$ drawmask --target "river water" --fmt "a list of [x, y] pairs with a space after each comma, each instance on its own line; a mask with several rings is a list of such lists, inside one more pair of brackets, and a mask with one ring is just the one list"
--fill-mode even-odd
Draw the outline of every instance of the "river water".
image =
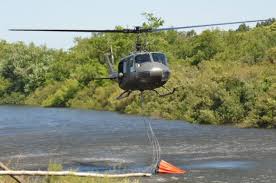
[[[46, 108], [19, 106], [0, 106], [0, 161], [10, 164], [12, 168], [33, 170], [46, 169], [49, 162], [62, 163], [65, 169], [74, 169], [82, 171], [95, 171], [100, 172], [109, 171], [132, 172], [143, 171], [151, 162], [151, 147], [147, 140], [143, 118], [138, 116], [123, 115], [111, 112], [101, 112], [97, 111], [59, 108]], [[156, 175], [150, 178], [142, 178], [141, 182], [202, 182], [211, 183], [230, 182], [240, 182], [244, 183], [251, 182], [276, 182], [276, 130], [252, 129], [240, 129], [228, 126], [215, 126], [195, 125], [180, 121], [173, 121], [147, 118], [151, 123], [162, 148], [161, 158], [188, 171], [185, 175]]]

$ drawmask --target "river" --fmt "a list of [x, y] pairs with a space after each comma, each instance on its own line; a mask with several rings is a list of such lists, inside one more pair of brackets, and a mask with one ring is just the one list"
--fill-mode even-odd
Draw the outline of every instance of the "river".
[[[17, 106], [0, 106], [0, 161], [8, 162], [13, 168], [30, 170], [45, 169], [50, 162], [63, 164], [65, 169], [76, 169], [82, 171], [111, 171], [132, 172], [145, 169], [151, 162], [151, 147], [147, 141], [143, 117], [128, 115], [124, 115], [112, 112], [102, 112], [98, 111], [60, 108], [48, 108]], [[162, 148], [161, 158], [188, 171], [185, 175], [156, 175], [150, 178], [142, 178], [142, 182], [201, 182], [212, 183], [227, 182], [231, 183], [264, 182], [276, 182], [276, 131], [265, 129], [241, 129], [228, 126], [212, 126], [189, 124], [188, 122], [145, 118], [150, 121]]]

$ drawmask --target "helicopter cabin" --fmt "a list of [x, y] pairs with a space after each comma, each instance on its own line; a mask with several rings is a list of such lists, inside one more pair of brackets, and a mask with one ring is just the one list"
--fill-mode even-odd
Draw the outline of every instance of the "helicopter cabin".
[[[127, 57], [123, 58], [120, 62], [118, 66], [118, 76], [119, 85], [122, 89], [127, 90], [139, 90], [150, 89], [151, 87], [155, 87], [155, 85], [159, 85], [163, 84], [162, 77], [165, 76], [168, 70], [168, 65], [166, 56], [162, 53], [158, 52], [140, 52], [132, 54]], [[156, 72], [155, 68], [160, 68], [162, 71], [161, 75], [152, 74]]]
[[118, 73], [122, 73], [124, 75], [134, 72], [140, 67], [145, 63], [154, 62], [158, 62], [166, 66], [168, 65], [167, 59], [165, 55], [165, 54], [158, 52], [143, 52], [141, 53], [136, 53], [122, 59], [119, 64], [118, 67]]

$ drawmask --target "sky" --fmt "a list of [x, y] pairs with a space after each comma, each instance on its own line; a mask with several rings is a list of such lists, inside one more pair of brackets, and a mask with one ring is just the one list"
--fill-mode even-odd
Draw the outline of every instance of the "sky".
[[[263, 19], [276, 17], [276, 0], [183, 0], [141, 0], [137, 1], [129, 0], [59, 0], [0, 0], [0, 39], [6, 40], [10, 42], [23, 41], [27, 43], [33, 42], [37, 45], [45, 45], [51, 48], [58, 48], [67, 49], [73, 46], [75, 37], [89, 37], [90, 33], [70, 33], [36, 32], [11, 32], [7, 29], [16, 28], [34, 28], [77, 29], [112, 29], [118, 25], [125, 26], [130, 28], [142, 24], [145, 20], [141, 13], [146, 12], [154, 13], [157, 16], [165, 20], [164, 26], [182, 26], [200, 24], [217, 23], [233, 21]], [[237, 28], [232, 26], [224, 27], [224, 29], [233, 28]]]

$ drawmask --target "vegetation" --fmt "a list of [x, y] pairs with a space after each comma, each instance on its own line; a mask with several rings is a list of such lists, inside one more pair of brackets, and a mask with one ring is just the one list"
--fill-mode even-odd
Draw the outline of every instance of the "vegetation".
[[[0, 104], [23, 104], [38, 105], [48, 107], [70, 107], [117, 111], [132, 114], [139, 114], [172, 119], [180, 119], [189, 121], [193, 123], [210, 124], [232, 124], [244, 127], [276, 128], [276, 26], [275, 19], [271, 19], [252, 28], [242, 24], [237, 30], [226, 31], [217, 29], [206, 30], [199, 34], [194, 31], [183, 32], [171, 31], [142, 35], [148, 40], [147, 49], [164, 52], [168, 57], [173, 74], [167, 85], [171, 87], [178, 87], [177, 92], [173, 95], [161, 98], [150, 92], [146, 92], [146, 100], [145, 110], [141, 109], [138, 95], [133, 95], [129, 98], [117, 101], [116, 97], [121, 91], [115, 82], [107, 81], [91, 81], [92, 77], [107, 76], [107, 70], [102, 57], [112, 45], [117, 64], [119, 58], [126, 55], [132, 50], [135, 39], [135, 35], [115, 34], [94, 34], [89, 38], [76, 38], [74, 47], [67, 51], [50, 49], [43, 46], [38, 47], [32, 44], [0, 42]], [[147, 13], [143, 15], [149, 20], [142, 25], [146, 27], [159, 27], [164, 23], [162, 19]]]

